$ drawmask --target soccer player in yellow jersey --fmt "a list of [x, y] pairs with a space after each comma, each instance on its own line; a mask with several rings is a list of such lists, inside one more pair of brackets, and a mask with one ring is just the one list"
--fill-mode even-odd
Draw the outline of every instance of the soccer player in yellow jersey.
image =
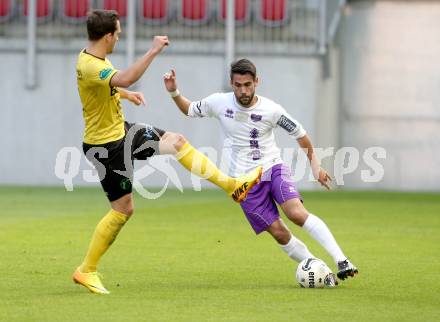
[[238, 178], [233, 178], [224, 174], [203, 154], [192, 147], [182, 135], [162, 130], [146, 124], [125, 122], [120, 99], [126, 99], [136, 105], [145, 104], [143, 93], [125, 90], [141, 77], [153, 60], [169, 42], [167, 36], [155, 36], [150, 50], [133, 64], [124, 70], [116, 70], [106, 56], [112, 52], [121, 31], [119, 19], [117, 12], [104, 10], [94, 10], [87, 17], [88, 46], [79, 55], [76, 68], [79, 94], [82, 102], [85, 127], [83, 142], [83, 149], [86, 156], [94, 165], [98, 172], [102, 186], [110, 202], [110, 210], [97, 225], [85, 257], [81, 265], [74, 271], [73, 278], [74, 282], [81, 284], [94, 293], [105, 294], [110, 293], [102, 284], [97, 272], [97, 265], [99, 260], [115, 239], [121, 229], [133, 213], [132, 181], [133, 175], [133, 163], [135, 159], [144, 160], [154, 155], [163, 154], [174, 154], [177, 160], [187, 169], [193, 173], [207, 179], [223, 189], [238, 202], [242, 201], [250, 189], [259, 181], [262, 169], [257, 169], [248, 174]]

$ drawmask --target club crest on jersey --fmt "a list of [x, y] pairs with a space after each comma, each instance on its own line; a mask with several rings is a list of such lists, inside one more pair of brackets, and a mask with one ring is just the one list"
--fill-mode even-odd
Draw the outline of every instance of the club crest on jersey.
[[101, 70], [99, 74], [99, 78], [102, 80], [105, 80], [111, 73], [113, 69], [111, 68], [107, 68], [102, 70]]
[[262, 115], [255, 114], [251, 114], [251, 120], [254, 122], [258, 122], [262, 120]]
[[224, 115], [225, 117], [233, 119], [234, 117], [234, 111], [231, 109], [226, 109], [225, 115]]

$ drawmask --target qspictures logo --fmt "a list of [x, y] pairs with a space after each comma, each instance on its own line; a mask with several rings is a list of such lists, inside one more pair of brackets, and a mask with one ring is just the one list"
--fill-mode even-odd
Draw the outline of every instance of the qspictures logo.
[[[183, 191], [183, 185], [176, 169], [182, 168], [173, 155], [152, 156], [145, 162], [135, 168], [132, 164], [132, 146], [130, 142], [125, 144], [124, 152], [125, 166], [128, 171], [118, 171], [117, 173], [125, 177], [119, 184], [123, 190], [131, 187], [146, 199], [157, 199], [172, 185], [180, 191]], [[358, 176], [366, 185], [380, 182], [385, 177], [385, 169], [380, 160], [386, 159], [387, 152], [383, 147], [373, 146], [362, 150], [352, 147], [332, 148], [315, 148], [314, 152], [318, 160], [330, 159], [333, 166], [325, 169], [332, 175], [334, 185], [344, 187], [346, 176]], [[98, 162], [94, 167], [88, 160], [98, 153], [100, 158], [108, 158], [108, 151], [101, 147], [89, 150], [86, 158], [78, 147], [64, 147], [58, 152], [55, 162], [55, 175], [62, 180], [67, 191], [74, 191], [73, 179], [80, 179], [89, 183], [98, 183], [106, 174], [106, 168]], [[307, 157], [307, 151], [290, 147], [280, 149], [283, 164], [290, 168], [292, 173], [291, 179], [295, 182], [303, 181], [312, 182], [317, 181], [310, 168], [310, 163]], [[225, 142], [223, 149], [219, 150], [212, 147], [199, 147], [198, 151], [204, 154], [225, 173], [233, 173], [231, 158], [232, 154], [237, 160], [244, 160], [250, 157], [246, 155], [247, 150], [242, 151], [243, 155], [232, 153], [231, 142]], [[202, 178], [191, 173], [190, 177], [193, 191], [201, 191], [203, 181], [213, 174], [205, 173]], [[158, 174], [162, 178], [161, 189], [157, 192], [149, 191], [144, 183], [148, 182], [151, 176], [158, 178]], [[202, 166], [202, 162], [194, 161], [193, 168]], [[137, 151], [150, 148], [146, 146], [135, 149]], [[84, 168], [84, 162], [89, 169], [79, 170]], [[150, 132], [145, 132], [145, 135], [150, 135]]]

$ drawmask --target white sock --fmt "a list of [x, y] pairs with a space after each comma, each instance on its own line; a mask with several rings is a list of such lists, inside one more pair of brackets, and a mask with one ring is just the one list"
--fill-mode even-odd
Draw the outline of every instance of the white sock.
[[302, 261], [304, 259], [308, 258], [312, 258], [314, 257], [310, 252], [305, 244], [301, 241], [293, 236], [291, 236], [291, 238], [289, 242], [285, 245], [280, 245], [284, 251], [288, 254], [289, 257], [298, 262]]
[[336, 264], [340, 261], [344, 261], [347, 257], [343, 253], [329, 229], [325, 223], [318, 217], [310, 213], [303, 226], [304, 229], [330, 254], [333, 258]]

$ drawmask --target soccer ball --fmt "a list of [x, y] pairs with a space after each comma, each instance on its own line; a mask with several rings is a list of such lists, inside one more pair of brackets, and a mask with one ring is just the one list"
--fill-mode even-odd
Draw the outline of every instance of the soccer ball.
[[336, 280], [335, 276], [327, 265], [322, 260], [314, 258], [308, 258], [300, 262], [297, 268], [296, 275], [296, 279], [302, 288], [315, 288], [334, 287], [336, 284]]

